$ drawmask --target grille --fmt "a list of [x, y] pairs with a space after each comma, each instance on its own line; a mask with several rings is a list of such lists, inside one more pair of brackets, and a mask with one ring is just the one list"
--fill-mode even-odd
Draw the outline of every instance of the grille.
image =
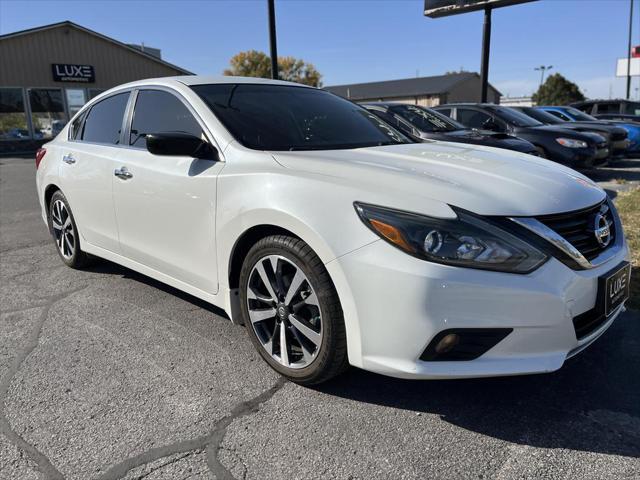
[[[587, 260], [591, 261], [606, 249], [615, 244], [615, 228], [612, 213], [605, 201], [601, 203], [587, 209], [575, 212], [539, 217], [537, 219], [560, 235], [573, 245]], [[611, 238], [607, 246], [603, 247], [597, 240], [594, 232], [596, 228], [595, 221], [596, 215], [601, 212], [609, 224]]]

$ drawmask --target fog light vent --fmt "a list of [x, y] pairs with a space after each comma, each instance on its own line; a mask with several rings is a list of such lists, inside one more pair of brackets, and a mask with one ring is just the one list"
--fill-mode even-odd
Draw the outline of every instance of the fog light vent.
[[514, 330], [510, 328], [489, 328], [485, 329], [467, 328], [459, 328], [445, 330], [440, 332], [434, 337], [420, 357], [421, 361], [463, 361], [476, 359], [489, 350], [502, 340]]

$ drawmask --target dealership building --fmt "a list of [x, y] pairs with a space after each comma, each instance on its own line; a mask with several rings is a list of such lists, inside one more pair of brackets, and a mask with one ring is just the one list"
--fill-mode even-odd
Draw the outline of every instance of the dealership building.
[[147, 78], [192, 74], [191, 72], [162, 60], [160, 50], [139, 45], [126, 44], [68, 21], [31, 29], [0, 35], [0, 154], [31, 152], [43, 143], [52, 138], [87, 101], [107, 89], [126, 82]]
[[[457, 72], [443, 75], [364, 83], [330, 86], [324, 89], [340, 96], [358, 102], [393, 101], [431, 107], [446, 103], [463, 102], [479, 102], [481, 95], [481, 85], [480, 76], [474, 72]], [[500, 103], [501, 92], [489, 84], [487, 98], [488, 102], [496, 104]]]

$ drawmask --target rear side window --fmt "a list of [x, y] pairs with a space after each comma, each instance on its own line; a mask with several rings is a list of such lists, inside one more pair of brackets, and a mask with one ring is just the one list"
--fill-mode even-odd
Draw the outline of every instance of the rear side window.
[[120, 135], [122, 127], [124, 114], [129, 96], [129, 91], [109, 97], [99, 102], [92, 106], [84, 121], [81, 132], [75, 132], [75, 138], [85, 142], [89, 142], [116, 145], [120, 143]]
[[164, 91], [156, 90], [140, 90], [137, 95], [130, 135], [129, 144], [137, 148], [146, 148], [146, 135], [154, 133], [171, 133], [176, 132], [190, 134], [203, 139], [203, 131], [199, 124], [186, 106], [174, 95]]

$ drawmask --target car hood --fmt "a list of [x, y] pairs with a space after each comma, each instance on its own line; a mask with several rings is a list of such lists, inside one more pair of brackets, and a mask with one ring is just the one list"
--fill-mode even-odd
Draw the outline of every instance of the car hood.
[[559, 136], [593, 142], [595, 143], [599, 143], [605, 140], [603, 137], [595, 133], [577, 131], [568, 127], [566, 128], [561, 125], [542, 125], [544, 126], [526, 127], [520, 127], [516, 128], [516, 136], [518, 132], [525, 133], [536, 133], [545, 135], [549, 137]]
[[515, 137], [509, 134], [489, 131], [477, 130], [470, 130], [458, 130], [445, 133], [443, 138], [446, 142], [449, 138], [452, 141], [465, 141], [476, 144], [502, 148], [506, 148], [526, 153], [531, 153], [536, 151], [535, 146], [526, 140]]
[[606, 197], [604, 191], [589, 179], [574, 171], [550, 161], [508, 150], [444, 142], [433, 142], [341, 150], [315, 151], [271, 152], [275, 160], [284, 167], [304, 172], [334, 177], [334, 181], [354, 189], [354, 201], [372, 202], [383, 197], [387, 207], [401, 208], [424, 213], [426, 200], [441, 202], [484, 215], [534, 216], [577, 210], [594, 205]]

